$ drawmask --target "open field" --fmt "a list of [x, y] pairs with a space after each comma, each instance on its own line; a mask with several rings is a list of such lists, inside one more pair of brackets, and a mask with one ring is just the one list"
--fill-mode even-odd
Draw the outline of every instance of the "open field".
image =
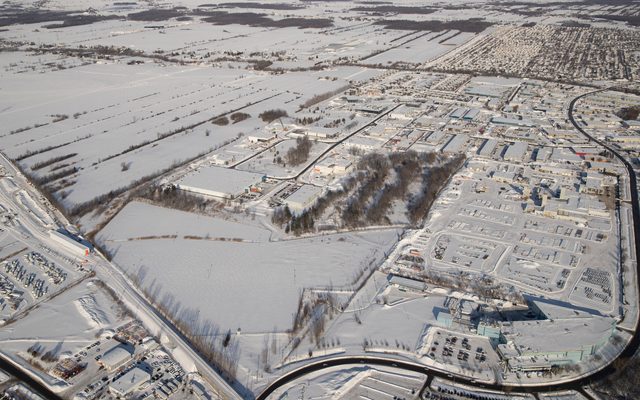
[[[396, 237], [395, 230], [350, 234], [328, 235], [314, 238], [275, 242], [265, 240], [265, 231], [259, 228], [203, 217], [196, 218], [180, 212], [155, 208], [131, 202], [99, 235], [98, 239], [114, 256], [113, 260], [127, 272], [135, 276], [142, 267], [146, 275], [141, 284], [153, 291], [157, 289], [160, 295], [170, 295], [185, 308], [197, 309], [203, 319], [211, 320], [225, 329], [240, 329], [244, 332], [269, 332], [276, 326], [279, 332], [290, 328], [300, 292], [304, 287], [350, 287], [356, 280], [361, 270], [375, 266]], [[174, 238], [154, 238], [135, 240], [137, 236], [165, 235], [179, 235]], [[177, 231], [175, 221], [191, 218], [190, 222]], [[215, 241], [222, 227], [227, 237]], [[189, 239], [184, 236], [200, 235], [203, 239]], [[129, 229], [131, 225], [139, 227], [132, 234]], [[220, 307], [209, 307], [218, 303]]]

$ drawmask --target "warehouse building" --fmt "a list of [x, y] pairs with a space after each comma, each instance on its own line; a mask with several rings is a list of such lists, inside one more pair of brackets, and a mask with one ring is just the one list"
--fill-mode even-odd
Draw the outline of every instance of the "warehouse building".
[[50, 231], [50, 236], [53, 240], [69, 250], [75, 253], [79, 256], [88, 256], [94, 248], [91, 243], [85, 240], [81, 237], [74, 235], [64, 229], [61, 228], [57, 230]]
[[506, 161], [519, 162], [523, 161], [523, 159], [526, 153], [528, 145], [524, 142], [516, 142], [513, 144], [508, 146], [504, 154], [503, 159]]
[[455, 135], [447, 144], [442, 147], [442, 152], [452, 154], [461, 152], [465, 150], [465, 146], [467, 141], [467, 135]]
[[178, 189], [199, 194], [226, 199], [232, 199], [250, 191], [252, 187], [254, 187], [265, 179], [262, 174], [213, 166], [206, 166], [188, 175], [176, 184]]
[[312, 185], [302, 185], [294, 192], [285, 199], [284, 198], [284, 202], [289, 208], [292, 212], [300, 213], [314, 204], [322, 192], [322, 188], [317, 187]]

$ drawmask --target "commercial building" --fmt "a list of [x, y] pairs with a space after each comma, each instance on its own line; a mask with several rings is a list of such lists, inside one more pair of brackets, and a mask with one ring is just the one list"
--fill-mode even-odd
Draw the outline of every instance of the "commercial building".
[[118, 368], [123, 365], [130, 360], [131, 360], [133, 352], [131, 351], [129, 347], [122, 344], [118, 344], [113, 347], [105, 352], [99, 362], [108, 371], [112, 371]]
[[138, 389], [144, 384], [150, 380], [150, 374], [138, 367], [135, 367], [123, 375], [109, 386], [109, 390], [115, 395], [124, 397], [132, 393]]
[[[548, 370], [555, 366], [579, 363], [595, 353], [605, 344], [614, 333], [615, 325], [612, 319], [600, 317], [590, 317], [588, 318], [575, 318], [522, 321], [515, 321], [502, 324], [502, 334], [506, 343], [502, 343], [497, 346], [498, 355], [506, 362], [511, 370], [524, 372]], [[590, 329], [585, 329], [586, 325]]]

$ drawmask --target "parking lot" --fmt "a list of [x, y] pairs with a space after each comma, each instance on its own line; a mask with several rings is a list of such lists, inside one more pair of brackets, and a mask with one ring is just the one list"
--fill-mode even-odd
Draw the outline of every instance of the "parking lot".
[[490, 366], [498, 365], [499, 361], [499, 357], [490, 344], [489, 339], [484, 337], [464, 335], [460, 333], [437, 328], [432, 328], [434, 330], [428, 343], [426, 355], [430, 358], [438, 362], [443, 364], [456, 366], [461, 369], [493, 374], [490, 370]]

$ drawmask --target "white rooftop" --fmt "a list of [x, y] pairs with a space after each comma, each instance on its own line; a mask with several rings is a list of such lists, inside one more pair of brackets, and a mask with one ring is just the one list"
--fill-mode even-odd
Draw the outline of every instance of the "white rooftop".
[[614, 321], [610, 318], [597, 317], [589, 318], [574, 318], [547, 320], [521, 321], [511, 322], [511, 326], [503, 326], [503, 332], [508, 340], [513, 340], [521, 351], [526, 353], [545, 352], [561, 352], [581, 349], [583, 347], [600, 343], [608, 339], [612, 333]]
[[135, 390], [139, 387], [144, 383], [150, 380], [150, 374], [138, 367], [135, 367], [122, 376], [110, 385], [110, 388], [115, 392], [121, 395], [126, 395]]
[[102, 364], [109, 368], [113, 368], [118, 366], [123, 363], [130, 358], [131, 358], [132, 354], [123, 344], [119, 344], [106, 352], [101, 359]]
[[303, 185], [285, 199], [285, 203], [289, 205], [289, 207], [299, 211], [311, 205], [320, 194], [323, 189], [312, 185]]
[[199, 193], [222, 197], [233, 197], [243, 192], [251, 186], [261, 181], [263, 175], [256, 173], [213, 166], [206, 166], [186, 176], [178, 183], [178, 187], [182, 189]]

